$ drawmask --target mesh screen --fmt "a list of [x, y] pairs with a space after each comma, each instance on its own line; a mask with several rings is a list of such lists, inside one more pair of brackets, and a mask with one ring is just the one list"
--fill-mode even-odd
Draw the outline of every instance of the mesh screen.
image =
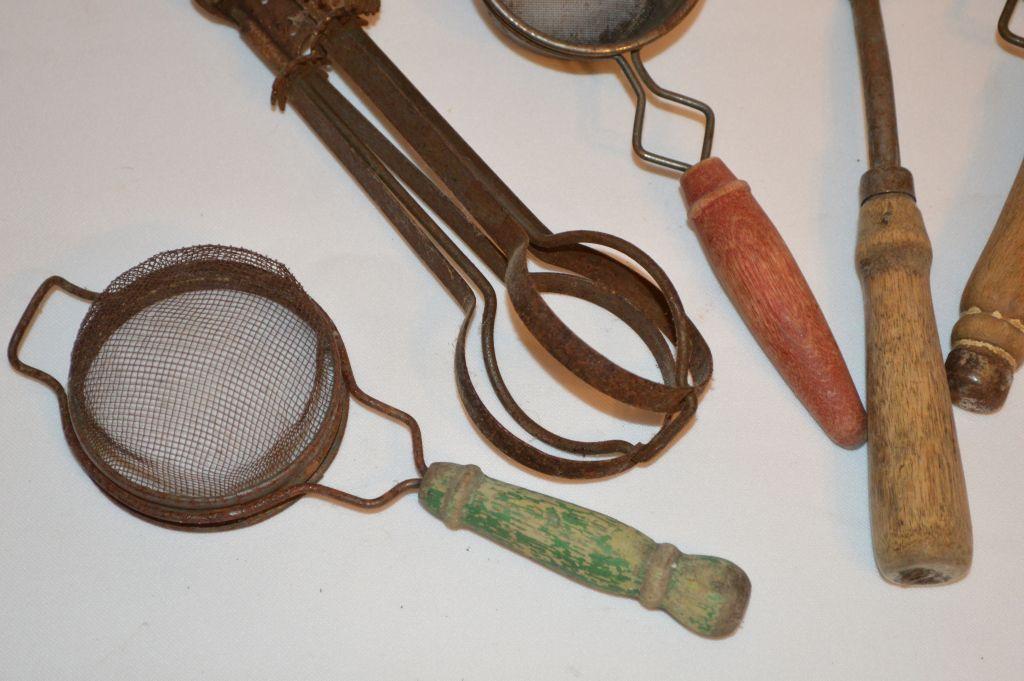
[[70, 382], [76, 431], [89, 456], [133, 484], [158, 493], [197, 499], [218, 498], [241, 494], [269, 480], [294, 463], [316, 437], [330, 407], [335, 368], [323, 315], [283, 266], [251, 252], [223, 247], [197, 247], [158, 255], [117, 278], [91, 307], [76, 341]]
[[533, 29], [559, 41], [576, 45], [597, 47], [637, 39], [664, 23], [680, 4], [680, 0], [495, 0], [518, 19]]

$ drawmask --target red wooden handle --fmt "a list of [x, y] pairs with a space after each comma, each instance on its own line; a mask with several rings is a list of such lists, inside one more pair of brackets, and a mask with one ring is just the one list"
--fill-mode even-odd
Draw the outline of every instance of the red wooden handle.
[[847, 367], [822, 312], [789, 250], [773, 224], [751, 193], [748, 184], [738, 180], [719, 158], [709, 158], [696, 165], [683, 175], [682, 186], [689, 209], [689, 215], [713, 271], [751, 332], [789, 386], [830, 438], [843, 447], [856, 448], [866, 441], [866, 414]]

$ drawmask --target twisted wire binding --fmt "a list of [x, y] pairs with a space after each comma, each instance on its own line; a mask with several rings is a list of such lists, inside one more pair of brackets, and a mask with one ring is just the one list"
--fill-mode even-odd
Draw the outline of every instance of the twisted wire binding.
[[328, 28], [338, 21], [345, 25], [353, 21], [360, 27], [368, 25], [364, 15], [376, 13], [379, 9], [379, 0], [367, 0], [363, 2], [345, 3], [342, 7], [331, 8], [328, 0], [314, 0], [314, 6], [304, 8], [304, 13], [312, 19], [315, 15], [321, 15], [316, 26], [304, 42], [299, 55], [286, 66], [274, 81], [271, 96], [271, 106], [285, 111], [291, 80], [298, 74], [311, 69], [321, 73], [328, 67], [328, 61], [326, 55], [319, 44], [322, 37]]

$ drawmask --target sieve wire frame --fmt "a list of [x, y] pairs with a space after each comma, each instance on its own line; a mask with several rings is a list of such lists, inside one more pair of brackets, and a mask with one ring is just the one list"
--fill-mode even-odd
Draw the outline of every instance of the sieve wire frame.
[[648, 5], [658, 5], [661, 9], [641, 24], [641, 29], [628, 34], [625, 38], [601, 44], [577, 42], [565, 40], [538, 29], [524, 20], [508, 6], [508, 0], [483, 0], [486, 7], [507, 32], [527, 45], [549, 55], [577, 59], [605, 59], [636, 51], [670, 31], [682, 21], [694, 8], [700, 0], [648, 0]]
[[[212, 258], [171, 265], [134, 281], [128, 288], [111, 293], [110, 287], [96, 298], [83, 320], [73, 349], [67, 396], [62, 402], [62, 416], [66, 437], [89, 476], [108, 496], [131, 512], [163, 525], [184, 529], [223, 529], [251, 524], [282, 510], [309, 490], [303, 487], [318, 482], [336, 455], [347, 420], [350, 394], [341, 369], [343, 351], [340, 335], [329, 316], [305, 292], [284, 266], [244, 249], [205, 246], [180, 249], [155, 256], [131, 271], [159, 258], [192, 251], [250, 256], [280, 267], [283, 275], [250, 265]], [[136, 483], [114, 468], [87, 444], [108, 436], [93, 419], [84, 396], [85, 379], [94, 360], [110, 336], [141, 311], [154, 304], [180, 294], [214, 289], [239, 291], [264, 298], [289, 310], [315, 333], [318, 360], [330, 363], [329, 397], [323, 418], [307, 445], [286, 464], [238, 493], [214, 496], [189, 496], [160, 491]]]

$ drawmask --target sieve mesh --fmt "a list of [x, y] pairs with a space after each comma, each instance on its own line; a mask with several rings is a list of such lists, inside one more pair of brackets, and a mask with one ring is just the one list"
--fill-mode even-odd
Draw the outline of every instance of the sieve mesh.
[[556, 40], [578, 46], [597, 47], [640, 39], [646, 35], [661, 28], [680, 4], [679, 0], [492, 0], [531, 29]]
[[331, 406], [335, 368], [330, 342], [332, 327], [287, 269], [274, 261], [242, 249], [202, 246], [159, 254], [115, 279], [93, 304], [80, 329], [73, 354], [70, 382], [72, 420], [84, 450], [99, 466], [145, 492], [197, 500], [208, 500], [242, 495], [270, 483], [305, 454], [317, 436]]

